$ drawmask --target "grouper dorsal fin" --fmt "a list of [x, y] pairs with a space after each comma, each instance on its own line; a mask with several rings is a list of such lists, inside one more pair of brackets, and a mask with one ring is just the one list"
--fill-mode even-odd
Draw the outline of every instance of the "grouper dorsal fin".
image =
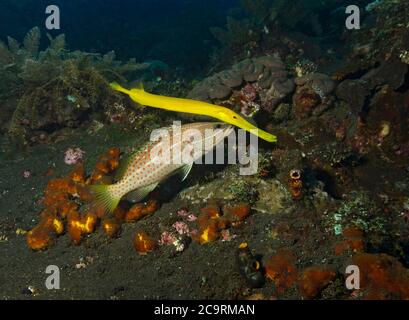
[[141, 153], [147, 150], [146, 149], [154, 144], [154, 142], [149, 142], [137, 150], [132, 152], [128, 155], [124, 155], [120, 165], [116, 171], [114, 177], [116, 181], [120, 181], [124, 176], [125, 173], [133, 159], [140, 153]]
[[158, 183], [155, 183], [144, 187], [138, 188], [132, 191], [125, 195], [125, 199], [131, 202], [135, 203], [140, 201], [143, 199], [151, 192], [157, 187]]
[[124, 160], [123, 158], [118, 168], [115, 173], [114, 177], [116, 181], [120, 181], [123, 177], [127, 169], [132, 158], [132, 155], [127, 155], [129, 156], [124, 156]]

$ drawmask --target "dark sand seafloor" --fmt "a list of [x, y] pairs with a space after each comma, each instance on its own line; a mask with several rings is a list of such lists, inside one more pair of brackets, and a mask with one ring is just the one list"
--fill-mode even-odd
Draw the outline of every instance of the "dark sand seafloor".
[[[71, 169], [63, 160], [65, 149], [70, 145], [68, 141], [53, 146], [34, 148], [30, 154], [22, 153], [12, 160], [2, 160], [1, 179], [1, 233], [7, 237], [1, 242], [0, 289], [3, 299], [25, 299], [29, 298], [48, 299], [148, 299], [170, 299], [233, 298], [239, 293], [243, 283], [235, 268], [235, 251], [240, 239], [230, 242], [216, 242], [209, 246], [203, 246], [193, 243], [182, 253], [177, 254], [171, 247], [164, 247], [145, 256], [138, 255], [131, 243], [136, 230], [142, 225], [146, 229], [154, 229], [160, 219], [164, 219], [181, 207], [187, 204], [177, 199], [170, 203], [166, 203], [153, 215], [135, 224], [124, 225], [119, 239], [107, 240], [101, 230], [87, 237], [80, 246], [73, 245], [67, 234], [61, 237], [45, 252], [33, 252], [27, 247], [25, 235], [18, 235], [14, 232], [19, 228], [27, 230], [37, 224], [39, 210], [35, 204], [50, 178], [43, 175], [50, 167], [55, 167], [55, 176], [64, 175]], [[87, 152], [86, 159], [93, 156], [96, 158], [110, 146], [123, 144], [123, 140], [119, 141], [110, 139], [110, 135], [102, 133], [95, 137], [79, 136], [75, 144]], [[47, 265], [57, 265], [61, 271], [61, 290], [46, 290], [45, 281], [48, 276], [45, 272]], [[31, 178], [24, 178], [22, 172], [29, 169], [32, 173]], [[135, 138], [128, 136], [125, 144], [132, 142]], [[256, 224], [266, 225], [267, 221], [260, 221]], [[86, 263], [84, 267], [77, 266], [82, 262]], [[250, 233], [252, 228], [245, 231]]]
[[[170, 186], [164, 192], [169, 194], [158, 211], [135, 223], [123, 224], [119, 238], [109, 240], [101, 229], [86, 237], [80, 245], [74, 245], [67, 234], [60, 237], [46, 250], [38, 252], [31, 251], [21, 230], [28, 231], [38, 223], [42, 205], [37, 204], [48, 181], [53, 178], [66, 175], [72, 168], [64, 163], [64, 151], [69, 147], [79, 147], [86, 152], [84, 158], [89, 172], [99, 156], [112, 146], [123, 147], [138, 145], [147, 139], [147, 132], [137, 135], [122, 130], [116, 126], [106, 126], [92, 136], [79, 130], [69, 138], [53, 145], [33, 147], [29, 152], [14, 153], [1, 159], [0, 204], [1, 259], [0, 266], [0, 291], [3, 299], [227, 299], [319, 298], [336, 299], [361, 298], [345, 288], [345, 267], [351, 263], [351, 257], [365, 250], [375, 255], [381, 252], [398, 256], [401, 262], [405, 263], [405, 241], [400, 242], [407, 227], [403, 217], [386, 212], [387, 217], [401, 220], [374, 226], [363, 223], [360, 229], [366, 229], [364, 242], [366, 248], [347, 248], [340, 254], [334, 254], [334, 247], [343, 241], [342, 235], [336, 234], [332, 212], [360, 210], [361, 217], [350, 217], [351, 220], [364, 218], [370, 210], [371, 200], [362, 200], [362, 195], [356, 195], [360, 200], [344, 200], [337, 198], [335, 191], [328, 190], [332, 195], [322, 190], [310, 192], [300, 201], [293, 201], [285, 185], [274, 178], [262, 179], [250, 177], [253, 188], [259, 190], [258, 199], [252, 206], [251, 215], [240, 225], [230, 230], [235, 236], [229, 241], [219, 240], [202, 245], [192, 241], [183, 252], [176, 252], [174, 246], [164, 246], [146, 255], [140, 255], [135, 251], [132, 241], [136, 231], [141, 230], [160, 236], [159, 225], [170, 225], [179, 219], [176, 214], [178, 209], [185, 207], [197, 216], [210, 198], [216, 198], [223, 203], [228, 203], [232, 198], [224, 193], [230, 184], [239, 179], [237, 166], [195, 166], [189, 178], [176, 188]], [[268, 264], [269, 257], [276, 257], [276, 267], [285, 278], [274, 281], [268, 280], [259, 288], [251, 288], [239, 270], [237, 262], [237, 248], [241, 242], [247, 242], [253, 253], [261, 256], [261, 262]], [[355, 173], [368, 178], [373, 174], [380, 175], [367, 185], [368, 199], [378, 199], [387, 192], [394, 192], [405, 187], [405, 176], [399, 168], [386, 170], [383, 162], [373, 161]], [[329, 268], [333, 271], [330, 281], [323, 279], [314, 280], [322, 283], [308, 285], [319, 289], [300, 296], [299, 287], [303, 285], [302, 272], [312, 266], [323, 272]], [[61, 285], [60, 290], [48, 290], [44, 284], [48, 275], [45, 271], [50, 264], [60, 267]], [[399, 268], [388, 271], [393, 282], [401, 276], [405, 279], [405, 274], [398, 274]], [[289, 262], [282, 250], [289, 250], [297, 256], [293, 262]], [[401, 181], [400, 185], [385, 189], [385, 181]], [[296, 278], [287, 279], [286, 274], [292, 275], [292, 267], [298, 269]], [[292, 167], [291, 160], [283, 161], [285, 166]], [[27, 178], [22, 173], [30, 169], [31, 176]], [[297, 158], [293, 150], [290, 158]], [[52, 169], [52, 175], [44, 174]], [[368, 286], [369, 291], [378, 290]], [[394, 260], [392, 265], [401, 263]], [[399, 191], [396, 198], [401, 199]]]

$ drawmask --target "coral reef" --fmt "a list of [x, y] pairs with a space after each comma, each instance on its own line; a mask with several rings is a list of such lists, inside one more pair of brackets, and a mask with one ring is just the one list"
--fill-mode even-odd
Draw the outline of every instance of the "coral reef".
[[256, 82], [261, 88], [265, 89], [270, 88], [269, 96], [274, 96], [275, 99], [280, 100], [292, 91], [293, 87], [292, 81], [287, 78], [288, 74], [285, 69], [285, 66], [279, 58], [274, 56], [265, 56], [257, 58], [244, 60], [234, 65], [231, 69], [223, 71], [205, 79], [194, 87], [188, 95], [189, 98], [201, 100], [220, 100], [228, 98], [232, 93], [234, 89], [240, 86], [244, 82]]
[[[48, 48], [41, 52], [39, 29], [31, 30], [21, 45], [11, 37], [6, 44], [0, 42], [0, 75], [6, 80], [0, 85], [1, 129], [24, 144], [32, 145], [31, 153], [18, 153], [11, 161], [1, 152], [3, 175], [17, 182], [1, 181], [0, 201], [5, 209], [0, 218], [0, 239], [5, 267], [20, 269], [24, 256], [9, 263], [24, 234], [29, 248], [36, 251], [50, 248], [59, 238], [60, 243], [47, 252], [34, 256], [29, 250], [22, 251], [35, 268], [43, 269], [44, 259], [53, 255], [61, 261], [74, 260], [71, 276], [82, 281], [86, 271], [95, 278], [114, 274], [119, 284], [102, 290], [104, 297], [262, 299], [408, 299], [409, 231], [409, 166], [408, 60], [407, 21], [402, 18], [408, 3], [397, 0], [374, 2], [363, 16], [365, 27], [353, 33], [333, 33], [322, 27], [345, 22], [345, 13], [338, 0], [319, 4], [331, 13], [324, 19], [316, 1], [289, 1], [245, 0], [246, 20], [240, 20], [244, 13], [231, 13], [227, 28], [212, 31], [226, 45], [212, 57], [205, 78], [192, 81], [163, 63], [155, 61], [139, 64], [132, 60], [124, 64], [116, 60], [114, 52], [103, 55], [67, 51], [63, 35], [52, 40]], [[196, 166], [184, 184], [171, 180], [159, 187], [146, 202], [136, 204], [123, 200], [110, 216], [93, 206], [89, 185], [113, 183], [122, 160], [120, 148], [112, 148], [100, 156], [99, 144], [119, 146], [128, 154], [153, 129], [172, 120], [176, 115], [138, 108], [130, 112], [128, 102], [108, 89], [106, 80], [129, 80], [129, 88], [142, 78], [150, 92], [180, 96], [207, 101], [233, 109], [257, 122], [259, 127], [278, 134], [277, 145], [259, 141], [258, 170], [253, 176], [239, 176], [240, 165]], [[345, 285], [347, 265], [359, 265], [361, 285], [360, 290], [349, 290]], [[82, 140], [59, 141], [75, 131]], [[28, 195], [26, 199], [12, 198], [13, 189]], [[39, 211], [35, 226], [29, 212]], [[123, 284], [131, 278], [139, 287]], [[81, 250], [94, 257], [77, 257]], [[129, 268], [118, 260], [130, 262], [136, 268]], [[174, 70], [178, 81], [168, 81]], [[37, 186], [47, 183], [43, 194]], [[193, 121], [197, 116], [179, 115]], [[72, 246], [64, 245], [62, 240], [72, 241]], [[158, 286], [156, 279], [166, 279]], [[4, 124], [12, 119], [9, 129]], [[348, 53], [346, 42], [352, 45]], [[327, 40], [336, 36], [337, 42]], [[291, 15], [303, 11], [296, 18]]]
[[318, 117], [325, 113], [334, 103], [333, 93], [336, 88], [336, 83], [326, 74], [314, 72], [304, 74], [293, 79], [291, 73], [287, 71], [287, 67], [277, 55], [259, 57], [245, 60], [233, 65], [231, 69], [222, 71], [201, 81], [189, 92], [188, 96], [193, 99], [209, 101], [226, 106], [232, 109], [267, 125], [273, 123], [278, 124], [287, 121], [293, 117], [300, 119], [308, 118], [312, 116]]
[[359, 32], [353, 35], [352, 42], [355, 46], [360, 47], [367, 46], [366, 54], [356, 56], [357, 60], [362, 58], [372, 63], [385, 60], [392, 56], [398, 56], [402, 51], [407, 50], [409, 38], [409, 33], [407, 25], [407, 12], [409, 9], [407, 1], [401, 0], [396, 0], [392, 1], [375, 1], [367, 7], [369, 16], [365, 22], [365, 28], [361, 28]]
[[50, 45], [44, 51], [40, 51], [40, 30], [36, 26], [25, 37], [22, 45], [16, 40], [9, 37], [7, 45], [0, 41], [0, 74], [3, 80], [0, 89], [0, 100], [10, 99], [10, 97], [18, 97], [19, 101], [6, 119], [10, 136], [16, 141], [23, 144], [31, 144], [45, 140], [46, 136], [64, 127], [73, 128], [77, 127], [89, 119], [92, 113], [107, 110], [116, 103], [127, 104], [108, 89], [107, 80], [126, 80], [125, 76], [132, 77], [150, 68], [150, 63], [138, 63], [133, 59], [124, 64], [116, 60], [114, 51], [101, 55], [76, 51], [72, 52], [66, 50], [65, 36], [61, 35], [55, 38], [49, 37]]
[[[320, 49], [318, 46], [314, 47], [313, 43], [327, 43], [328, 39], [334, 39], [343, 32], [342, 27], [344, 18], [342, 14], [344, 10], [344, 3], [337, 0], [322, 2], [297, 0], [290, 3], [284, 0], [273, 1], [269, 0], [242, 0], [241, 10], [227, 17], [227, 23], [224, 29], [219, 27], [210, 29], [214, 36], [220, 43], [220, 48], [215, 52], [214, 64], [218, 65], [227, 62], [233, 57], [240, 59], [252, 57], [261, 52], [273, 52], [282, 51], [281, 53], [297, 58], [305, 52], [312, 52], [318, 57]], [[300, 38], [309, 39], [300, 46]], [[330, 19], [324, 18], [329, 16]]]
[[319, 73], [309, 73], [309, 74], [298, 77], [294, 80], [297, 86], [303, 86], [308, 85], [319, 95], [322, 100], [329, 95], [335, 88], [335, 84], [333, 80], [327, 75]]
[[232, 17], [227, 17], [227, 21], [225, 29], [218, 27], [214, 27], [210, 29], [211, 32], [216, 39], [224, 46], [224, 50], [229, 53], [236, 52], [241, 52], [251, 50], [256, 45], [260, 38], [260, 35], [252, 30], [255, 25], [249, 19], [237, 20]]

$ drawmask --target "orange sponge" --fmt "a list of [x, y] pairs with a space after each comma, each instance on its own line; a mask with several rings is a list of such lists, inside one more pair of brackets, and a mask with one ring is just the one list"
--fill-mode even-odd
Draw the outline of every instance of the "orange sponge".
[[156, 249], [157, 245], [155, 241], [144, 232], [137, 232], [134, 238], [134, 246], [137, 252], [141, 255], [146, 255], [147, 253], [152, 251]]

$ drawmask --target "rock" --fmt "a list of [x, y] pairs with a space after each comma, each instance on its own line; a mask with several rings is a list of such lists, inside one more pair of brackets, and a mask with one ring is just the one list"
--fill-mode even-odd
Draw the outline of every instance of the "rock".
[[277, 122], [282, 122], [288, 119], [291, 110], [291, 106], [289, 104], [285, 103], [280, 103], [274, 112], [273, 115], [273, 119]]
[[405, 82], [405, 78], [408, 71], [408, 65], [396, 58], [384, 62], [381, 66], [377, 68], [372, 70], [363, 76], [361, 79], [369, 82], [371, 88], [373, 88], [384, 85], [389, 85], [395, 90], [399, 89]]
[[367, 98], [370, 92], [369, 88], [365, 82], [361, 80], [345, 80], [339, 84], [337, 88], [335, 93], [338, 98], [348, 103], [352, 109], [357, 113], [361, 112]]
[[233, 66], [232, 70], [237, 72], [241, 74], [242, 75], [245, 73], [251, 72], [253, 69], [253, 63], [251, 59], [246, 59], [238, 63]]
[[289, 178], [289, 175], [292, 170], [297, 170], [301, 172], [302, 180], [304, 173], [308, 167], [305, 159], [303, 153], [299, 150], [293, 149], [295, 150], [290, 150], [283, 152], [279, 151], [273, 152], [273, 156], [272, 161], [276, 166], [277, 174], [277, 178], [283, 185], [287, 186]]
[[188, 93], [187, 98], [192, 99], [204, 101], [209, 101], [209, 96], [207, 87], [201, 83], [197, 85]]
[[233, 182], [232, 179], [222, 180], [224, 179], [217, 179], [210, 182], [199, 185], [195, 185], [184, 190], [180, 192], [181, 199], [187, 200], [193, 203], [205, 203], [210, 199], [233, 200], [236, 198], [225, 186]]
[[[248, 177], [240, 177], [240, 181], [242, 180], [247, 184], [253, 186], [254, 192], [258, 194], [258, 199], [253, 203], [253, 208], [262, 213], [276, 214], [292, 210], [292, 206], [288, 206], [287, 202], [290, 200], [290, 195], [284, 186], [277, 180], [263, 180], [255, 176], [250, 176]], [[180, 192], [181, 199], [198, 204], [205, 203], [210, 199], [217, 199], [225, 201], [243, 201], [243, 200], [239, 193], [235, 193], [235, 188], [230, 188], [238, 183], [237, 172], [230, 169], [228, 173], [221, 179], [216, 179], [207, 183], [195, 185]]]
[[299, 77], [294, 80], [298, 87], [299, 86], [303, 86], [307, 85], [314, 89], [319, 95], [323, 98], [331, 93], [335, 88], [335, 83], [328, 75], [319, 73], [311, 73], [300, 77]]
[[277, 180], [261, 180], [257, 188], [259, 196], [259, 200], [255, 203], [254, 208], [258, 211], [265, 213], [272, 214], [276, 214], [284, 212], [290, 212], [293, 207], [287, 204], [290, 203], [291, 197], [289, 193], [285, 187]]
[[274, 78], [271, 73], [270, 69], [266, 69], [268, 68], [264, 69], [263, 73], [260, 77], [258, 81], [259, 86], [264, 89], [270, 88], [274, 79]]
[[266, 94], [263, 98], [263, 102], [268, 102], [273, 106], [277, 105], [280, 102], [290, 94], [293, 92], [295, 86], [293, 80], [289, 79], [275, 79]]
[[218, 74], [219, 77], [222, 83], [228, 87], [232, 88], [237, 87], [241, 85], [243, 81], [242, 75], [238, 72], [233, 70], [227, 70]]
[[254, 82], [258, 80], [259, 78], [263, 73], [264, 67], [263, 65], [251, 63], [242, 71], [244, 80], [250, 82]]
[[287, 79], [288, 77], [288, 72], [284, 69], [272, 69], [270, 70], [272, 78], [275, 79]]
[[231, 93], [231, 89], [228, 87], [216, 81], [210, 85], [208, 89], [208, 94], [211, 99], [223, 99], [228, 97]]
[[279, 57], [267, 56], [251, 59], [246, 59], [236, 64], [230, 69], [222, 71], [210, 77], [205, 79], [194, 87], [188, 95], [188, 98], [205, 101], [223, 99], [229, 97], [233, 89], [243, 85], [243, 81], [248, 82], [256, 82], [261, 89], [270, 89], [269, 93], [263, 97], [265, 97], [263, 101], [268, 105], [268, 112], [271, 112], [274, 106], [294, 90], [294, 85], [293, 80], [288, 78], [288, 74], [283, 63]]
[[306, 118], [310, 116], [313, 112], [315, 108], [321, 104], [321, 99], [319, 95], [309, 86], [303, 86], [297, 88], [296, 92], [293, 97], [293, 102], [295, 114], [298, 119]]
[[260, 57], [253, 59], [254, 63], [263, 65], [264, 67], [272, 69], [285, 69], [285, 65], [284, 64], [279, 57], [271, 56], [262, 56], [264, 57]]

